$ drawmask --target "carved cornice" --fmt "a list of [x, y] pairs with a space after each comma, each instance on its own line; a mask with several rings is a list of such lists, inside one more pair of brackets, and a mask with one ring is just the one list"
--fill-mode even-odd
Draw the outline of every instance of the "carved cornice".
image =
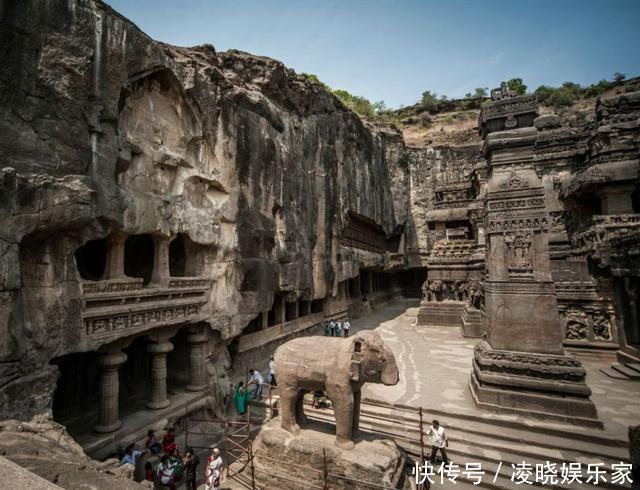
[[498, 100], [489, 103], [482, 107], [479, 118], [481, 123], [487, 122], [489, 120], [502, 117], [505, 117], [528, 113], [535, 113], [538, 107], [537, 98], [533, 95], [529, 95]]

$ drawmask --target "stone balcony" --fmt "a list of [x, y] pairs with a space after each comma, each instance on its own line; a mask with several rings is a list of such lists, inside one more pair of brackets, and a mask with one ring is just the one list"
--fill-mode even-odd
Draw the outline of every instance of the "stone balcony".
[[158, 327], [202, 320], [202, 306], [207, 302], [212, 280], [200, 277], [179, 277], [167, 279], [166, 285], [155, 287], [151, 285], [144, 287], [142, 279], [134, 278], [125, 278], [97, 281], [86, 281], [82, 282], [83, 296], [82, 320], [83, 324], [83, 336], [88, 344], [101, 345], [137, 333]]
[[610, 247], [613, 239], [617, 242], [626, 237], [637, 234], [640, 230], [640, 214], [620, 214], [616, 215], [594, 215], [591, 219], [590, 226], [585, 230], [575, 235], [572, 239], [574, 245], [577, 253], [587, 254], [592, 253], [598, 253], [599, 249]]

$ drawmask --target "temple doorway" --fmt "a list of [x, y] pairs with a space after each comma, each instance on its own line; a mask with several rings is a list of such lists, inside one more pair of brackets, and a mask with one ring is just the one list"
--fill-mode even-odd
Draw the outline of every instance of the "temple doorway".
[[155, 249], [153, 238], [147, 234], [130, 236], [126, 239], [125, 246], [125, 274], [130, 277], [143, 278], [143, 285], [147, 285], [151, 280], [153, 270]]

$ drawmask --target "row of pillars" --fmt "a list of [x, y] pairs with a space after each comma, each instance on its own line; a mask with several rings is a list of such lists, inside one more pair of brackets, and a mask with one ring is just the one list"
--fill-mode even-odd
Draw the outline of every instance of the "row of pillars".
[[[108, 237], [106, 241], [107, 248], [105, 269], [103, 279], [117, 279], [126, 277], [125, 270], [125, 245], [128, 235], [120, 232], [115, 232]], [[154, 243], [154, 260], [151, 280], [151, 284], [160, 285], [166, 285], [170, 276], [169, 257], [169, 246], [172, 238], [161, 235], [151, 235]]]
[[400, 281], [394, 274], [381, 274], [368, 270], [362, 270], [359, 276], [350, 280], [349, 287], [349, 295], [353, 297], [364, 296], [378, 292], [389, 291], [400, 287]]
[[[99, 420], [94, 430], [100, 433], [110, 433], [121, 427], [122, 423], [119, 416], [119, 367], [124, 364], [127, 359], [127, 355], [121, 351], [112, 351], [99, 355], [98, 364], [100, 368]], [[173, 350], [173, 345], [167, 338], [148, 344], [148, 351], [151, 355], [151, 398], [147, 405], [148, 409], [157, 410], [165, 408], [171, 404], [167, 396], [167, 354]], [[207, 336], [203, 333], [190, 333], [186, 338], [189, 348], [189, 382], [185, 390], [196, 392], [205, 390], [208, 385], [206, 377], [205, 365]]]
[[262, 328], [279, 324], [285, 323], [311, 314], [311, 301], [302, 301], [298, 299], [292, 302], [287, 302], [284, 297], [280, 295], [276, 295], [274, 302], [274, 316], [273, 325], [269, 325], [268, 317], [269, 317], [268, 311], [262, 314]]

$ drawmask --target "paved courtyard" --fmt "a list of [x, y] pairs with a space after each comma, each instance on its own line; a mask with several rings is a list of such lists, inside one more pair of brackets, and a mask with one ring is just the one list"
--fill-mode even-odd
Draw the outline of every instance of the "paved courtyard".
[[[400, 370], [400, 383], [393, 387], [371, 384], [365, 385], [364, 396], [392, 403], [444, 410], [459, 413], [469, 412], [484, 413], [476, 407], [468, 387], [473, 351], [478, 339], [462, 338], [459, 328], [416, 326], [417, 300], [399, 300], [367, 317], [354, 321], [354, 330], [372, 328], [377, 330], [394, 353]], [[600, 368], [608, 367], [616, 360], [614, 355], [601, 355], [577, 354], [587, 370], [587, 382], [593, 392], [592, 399], [595, 403], [607, 433], [626, 440], [628, 426], [640, 424], [640, 382], [613, 379], [600, 372]], [[594, 430], [576, 427], [576, 432]], [[493, 413], [485, 412], [488, 418], [496, 417]], [[507, 418], [519, 416], [502, 416]]]

